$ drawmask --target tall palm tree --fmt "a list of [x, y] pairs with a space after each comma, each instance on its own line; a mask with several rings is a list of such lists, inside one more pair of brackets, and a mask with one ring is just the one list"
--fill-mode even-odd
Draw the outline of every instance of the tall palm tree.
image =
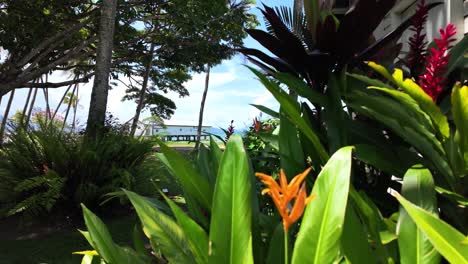
[[202, 129], [204, 110], [205, 104], [207, 96], [207, 94], [209, 86], [210, 71], [210, 67], [211, 66], [207, 65], [206, 75], [205, 82], [205, 86], [202, 98], [199, 115], [199, 119], [197, 133], [197, 141], [196, 139], [197, 145], [200, 143]]
[[79, 103], [79, 86], [80, 85], [76, 84], [72, 92], [67, 93], [64, 98], [63, 103], [63, 104], [67, 105], [66, 115], [65, 118], [64, 123], [65, 123], [69, 113], [70, 109], [73, 109], [73, 113], [72, 130], [74, 130], [76, 124], [76, 120], [77, 108], [82, 106]]

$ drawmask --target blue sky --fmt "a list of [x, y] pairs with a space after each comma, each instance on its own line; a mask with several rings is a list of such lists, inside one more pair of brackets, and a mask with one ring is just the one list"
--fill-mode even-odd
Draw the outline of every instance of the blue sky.
[[[210, 85], [205, 107], [204, 124], [219, 127], [227, 127], [232, 119], [237, 128], [242, 128], [250, 125], [254, 117], [261, 113], [249, 104], [261, 104], [274, 109], [278, 109], [278, 104], [265, 88], [259, 82], [249, 70], [244, 66], [247, 62], [243, 56], [237, 55], [232, 58], [213, 68], [210, 75]], [[171, 119], [164, 121], [168, 124], [197, 124], [202, 93], [204, 88], [205, 74], [193, 74], [192, 79], [185, 84], [190, 93], [190, 97], [180, 98], [172, 92], [166, 95], [176, 103], [177, 109]], [[135, 113], [136, 103], [127, 101], [123, 103], [121, 100], [125, 92], [125, 88], [122, 84], [110, 91], [108, 101], [108, 110], [122, 122], [129, 120]], [[80, 107], [77, 118], [82, 125], [86, 122], [92, 86], [92, 82], [80, 86]], [[16, 93], [14, 102], [10, 114], [22, 109], [27, 95], [27, 89], [18, 89]], [[271, 6], [280, 5], [291, 5], [291, 1], [268, 0], [257, 3], [252, 12], [256, 14], [263, 27], [263, 19], [257, 7], [264, 3]], [[49, 100], [52, 108], [55, 108], [64, 92], [65, 88], [50, 90]], [[36, 107], [46, 108], [43, 94], [39, 90]], [[245, 46], [253, 48], [261, 48], [258, 43], [249, 37], [245, 41]], [[63, 80], [69, 76], [56, 74], [50, 77], [50, 81], [57, 80]], [[0, 108], [1, 116], [4, 112], [8, 96], [4, 96]], [[145, 111], [142, 115], [143, 118], [150, 115], [149, 111]]]

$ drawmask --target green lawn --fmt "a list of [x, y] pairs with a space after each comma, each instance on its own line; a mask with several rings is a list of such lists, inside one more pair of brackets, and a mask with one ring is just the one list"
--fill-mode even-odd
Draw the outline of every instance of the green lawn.
[[[173, 147], [195, 147], [195, 142], [181, 141], [176, 142], [170, 141], [166, 141], [168, 142], [165, 142], [168, 146]], [[219, 147], [222, 148], [224, 148], [224, 143], [220, 142], [217, 142]], [[202, 141], [203, 144], [209, 145], [210, 142], [208, 141]]]
[[[72, 255], [72, 252], [77, 251], [87, 250], [91, 249], [87, 242], [77, 230], [69, 230], [67, 231], [61, 231], [48, 235], [33, 239], [11, 240], [3, 240], [0, 236], [0, 264], [37, 264], [41, 263], [54, 264], [80, 263], [81, 257], [77, 255]], [[122, 245], [131, 245], [131, 234], [137, 217], [130, 216], [104, 221], [108, 226], [114, 241]]]

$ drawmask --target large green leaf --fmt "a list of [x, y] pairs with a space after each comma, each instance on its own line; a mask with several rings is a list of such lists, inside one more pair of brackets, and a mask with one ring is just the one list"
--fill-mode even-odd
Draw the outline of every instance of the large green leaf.
[[246, 152], [243, 145], [242, 138], [238, 135], [233, 135], [229, 140], [222, 158], [217, 178], [214, 195], [210, 228], [209, 240], [209, 263], [218, 264], [218, 263], [229, 264], [244, 264], [253, 263], [252, 249], [251, 218], [251, 197], [252, 193], [251, 188], [251, 174]]
[[400, 176], [404, 175], [405, 171], [404, 164], [401, 164], [395, 152], [391, 149], [387, 149], [386, 151], [382, 151], [381, 146], [377, 146], [364, 144], [359, 144], [355, 146], [355, 153], [357, 158], [367, 163], [368, 164], [372, 165], [381, 170], [393, 174], [391, 175]]
[[167, 260], [168, 259], [172, 263], [195, 263], [195, 259], [190, 249], [189, 243], [183, 229], [170, 217], [160, 211], [153, 206], [144, 198], [130, 191], [125, 191], [129, 199], [136, 211], [142, 224], [144, 233], [150, 240], [153, 247], [157, 246], [157, 248], [153, 248], [155, 251], [159, 249]]
[[312, 192], [316, 197], [306, 208], [295, 245], [292, 260], [292, 264], [315, 263], [332, 263], [338, 259], [340, 252], [340, 240], [343, 228], [350, 184], [351, 166], [352, 161], [351, 156], [353, 147], [344, 147], [337, 151], [326, 164], [319, 175], [314, 185]]
[[372, 253], [370, 245], [368, 241], [366, 232], [363, 224], [359, 218], [351, 202], [350, 202], [346, 211], [345, 221], [341, 241], [343, 252], [345, 256], [349, 263], [376, 263], [376, 259], [374, 254]]
[[279, 113], [269, 108], [262, 105], [250, 104], [259, 110], [269, 115], [274, 118], [279, 118]]
[[451, 98], [452, 106], [452, 114], [457, 130], [456, 139], [457, 139], [465, 161], [465, 167], [468, 167], [468, 98], [468, 86], [462, 86], [458, 84], [453, 87]]
[[280, 104], [282, 108], [291, 122], [297, 126], [312, 143], [319, 157], [321, 162], [325, 163], [329, 156], [327, 152], [321, 143], [317, 135], [301, 116], [300, 112], [298, 111], [296, 106], [297, 102], [281, 89], [278, 84], [270, 80], [257, 70], [250, 68], [253, 73], [257, 76], [264, 85], [272, 94], [275, 98]]
[[454, 175], [446, 159], [444, 150], [441, 143], [434, 134], [436, 132], [426, 129], [429, 127], [420, 122], [416, 122], [413, 116], [414, 112], [401, 103], [391, 98], [371, 94], [358, 91], [355, 91], [348, 96], [350, 100], [348, 103], [354, 110], [362, 114], [370, 117], [382, 123], [392, 129], [394, 132], [421, 152], [425, 158], [431, 161], [434, 166], [444, 177], [444, 184], [448, 183], [453, 189], [457, 184], [457, 179]]
[[86, 226], [88, 229], [88, 233], [83, 233], [90, 243], [104, 260], [108, 263], [118, 264], [123, 263], [121, 264], [130, 263], [141, 264], [145, 263], [142, 257], [135, 255], [137, 254], [129, 249], [123, 248], [114, 243], [108, 230], [106, 226], [99, 218], [83, 205], [82, 204], [83, 214]]
[[381, 236], [381, 226], [384, 225], [382, 222], [380, 213], [377, 208], [370, 199], [368, 199], [364, 193], [358, 193], [351, 185], [350, 196], [355, 206], [356, 211], [362, 220], [364, 224], [369, 235], [369, 239], [372, 241], [372, 245], [375, 251], [376, 255], [378, 259], [378, 263], [390, 263], [389, 259], [390, 257], [389, 253], [382, 243]]
[[[285, 257], [284, 254], [285, 254], [284, 249], [284, 232], [282, 223], [279, 223], [274, 230], [269, 242], [268, 249], [268, 255], [266, 261], [267, 264], [287, 264], [285, 263], [284, 262]], [[291, 247], [289, 247], [287, 252], [291, 252]]]
[[202, 142], [198, 147], [197, 155], [196, 159], [196, 163], [198, 170], [199, 174], [206, 179], [207, 179], [210, 185], [210, 190], [214, 190], [214, 186], [216, 178], [217, 169], [218, 168], [213, 166], [213, 163], [211, 159], [212, 157], [210, 152], [212, 151], [204, 144]]
[[[401, 264], [436, 263], [440, 263], [440, 256], [426, 236], [417, 227], [404, 208], [400, 208], [400, 212], [397, 227], [398, 243], [400, 251]], [[437, 205], [435, 187], [430, 170], [417, 165], [407, 171], [403, 179], [402, 194], [410, 201], [437, 216]]]
[[465, 35], [463, 39], [456, 44], [455, 46], [450, 49], [450, 54], [451, 54], [447, 67], [446, 75], [447, 75], [455, 69], [455, 68], [464, 66], [464, 62], [466, 62], [465, 58], [465, 54], [468, 50], [468, 37]]
[[300, 96], [308, 99], [311, 103], [320, 105], [321, 106], [325, 106], [327, 103], [327, 98], [322, 94], [314, 90], [309, 86], [302, 80], [297, 77], [288, 73], [278, 72], [274, 75], [276, 79], [288, 86], [289, 89], [294, 91]]
[[410, 202], [393, 190], [392, 195], [396, 197], [420, 230], [424, 233], [439, 253], [451, 263], [464, 264], [468, 264], [468, 245], [463, 243], [465, 236], [447, 223], [439, 219], [431, 213], [426, 211]]
[[[281, 167], [286, 173], [287, 177], [291, 178], [302, 171], [305, 166], [304, 161], [304, 156], [299, 138], [298, 132], [296, 128], [289, 120], [285, 115], [281, 115], [280, 119], [279, 134], [279, 147], [280, 163]], [[280, 109], [280, 113], [282, 113], [283, 109]]]
[[347, 129], [345, 121], [345, 114], [342, 103], [341, 96], [342, 91], [346, 90], [346, 83], [345, 76], [344, 72], [339, 74], [329, 73], [329, 82], [327, 88], [326, 94], [327, 98], [327, 103], [324, 109], [324, 119], [327, 130], [329, 150], [329, 153], [333, 153], [341, 147], [347, 145]]
[[420, 106], [431, 118], [434, 124], [438, 131], [443, 137], [448, 138], [450, 133], [449, 125], [446, 116], [442, 113], [440, 109], [434, 102], [431, 97], [424, 92], [423, 89], [412, 80], [410, 78], [405, 80], [397, 80], [400, 84], [401, 89], [409, 94], [415, 101], [417, 101]]
[[196, 263], [203, 264], [208, 263], [208, 236], [204, 230], [192, 219], [188, 216], [171, 200], [163, 194], [162, 194], [166, 201], [169, 205], [179, 225], [183, 231], [186, 237], [196, 261]]
[[157, 155], [160, 160], [166, 165], [174, 176], [182, 186], [185, 194], [189, 195], [202, 205], [205, 209], [210, 210], [211, 206], [211, 199], [212, 199], [208, 180], [204, 177], [200, 175], [194, 168], [190, 161], [184, 158], [181, 154], [167, 146], [162, 142], [162, 141], [158, 141], [162, 154], [161, 153]]

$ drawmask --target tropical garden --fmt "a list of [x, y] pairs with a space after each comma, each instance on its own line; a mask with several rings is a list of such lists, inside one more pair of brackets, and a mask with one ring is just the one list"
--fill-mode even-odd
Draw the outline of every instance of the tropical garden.
[[[411, 16], [382, 38], [376, 39], [373, 34], [398, 1], [392, 0], [356, 0], [345, 13], [336, 13], [335, 1], [297, 0], [282, 6], [260, 6], [261, 17], [251, 14], [252, 1], [215, 1], [123, 1], [58, 1], [42, 0], [37, 1], [2, 1], [0, 40], [3, 51], [0, 66], [0, 99], [7, 104], [0, 131], [0, 220], [27, 229], [44, 221], [64, 227], [50, 239], [22, 240], [0, 238], [0, 263], [376, 263], [468, 263], [468, 87], [466, 80], [468, 38], [456, 38], [458, 29], [451, 23], [444, 25], [432, 40], [427, 37], [428, 14], [445, 4], [420, 0]], [[279, 104], [279, 110], [253, 103], [268, 118], [255, 118], [245, 133], [237, 133], [233, 121], [225, 130], [225, 137], [213, 135], [209, 141], [199, 141], [190, 151], [181, 151], [156, 136], [148, 138], [136, 134], [142, 110], [148, 109], [155, 120], [168, 119], [176, 110], [176, 103], [164, 95], [170, 91], [189, 97], [189, 89], [184, 85], [193, 73], [205, 73], [206, 83], [199, 114], [199, 137], [211, 68], [236, 54], [245, 56], [250, 71]], [[122, 123], [106, 112], [109, 90], [119, 82], [127, 87], [124, 99], [136, 101], [135, 115], [131, 121]], [[80, 109], [79, 86], [92, 80], [93, 84], [86, 127], [77, 123], [76, 114]], [[68, 87], [57, 107], [46, 103], [42, 110], [35, 107], [35, 99], [41, 95], [47, 100], [50, 89]], [[12, 115], [9, 111], [15, 90], [29, 88], [23, 110]], [[248, 36], [260, 44], [259, 48], [243, 45], [243, 39]], [[51, 75], [66, 71], [68, 79], [57, 81]]]

